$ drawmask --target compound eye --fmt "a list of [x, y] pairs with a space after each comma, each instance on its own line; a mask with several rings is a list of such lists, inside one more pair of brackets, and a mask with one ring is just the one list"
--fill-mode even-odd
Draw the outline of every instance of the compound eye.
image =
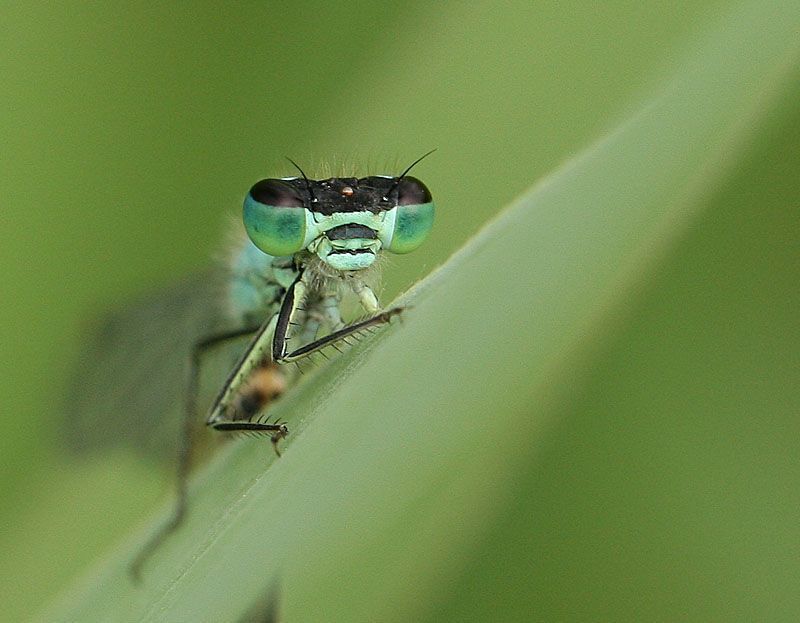
[[303, 198], [294, 187], [282, 180], [274, 179], [266, 179], [258, 182], [251, 188], [244, 202], [243, 219], [246, 230], [253, 243], [262, 251], [270, 255], [278, 257], [292, 255], [304, 248], [306, 237], [306, 211]]
[[408, 176], [400, 180], [397, 190], [397, 205], [401, 206], [410, 205], [418, 205], [430, 203], [432, 199], [430, 192], [421, 180]]
[[397, 207], [392, 209], [396, 211], [391, 239], [387, 247], [389, 251], [400, 254], [413, 251], [423, 243], [432, 229], [435, 211], [435, 206], [428, 188], [419, 180], [412, 177], [407, 177], [402, 179], [398, 185]]
[[275, 207], [304, 207], [304, 202], [303, 198], [294, 187], [283, 180], [277, 179], [265, 179], [256, 183], [249, 191], [249, 196], [259, 203]]

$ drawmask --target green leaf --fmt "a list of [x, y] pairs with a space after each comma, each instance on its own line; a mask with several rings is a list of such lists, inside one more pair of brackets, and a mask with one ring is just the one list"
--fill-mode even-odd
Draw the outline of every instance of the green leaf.
[[791, 268], [797, 247], [797, 130], [786, 134], [787, 121], [800, 126], [790, 68], [797, 66], [800, 13], [795, 2], [741, 4], [693, 49], [676, 75], [639, 112], [525, 194], [401, 300], [411, 307], [401, 322], [316, 371], [275, 411], [292, 429], [283, 458], [272, 461], [268, 444], [244, 440], [221, 454], [193, 482], [189, 522], [149, 561], [141, 587], [131, 584], [126, 566], [155, 525], [137, 535], [49, 609], [43, 621], [231, 621], [243, 614], [277, 583], [285, 620], [399, 621], [438, 620], [753, 620], [790, 620], [800, 609], [791, 587], [800, 565], [766, 544], [798, 542], [796, 382], [798, 295]]

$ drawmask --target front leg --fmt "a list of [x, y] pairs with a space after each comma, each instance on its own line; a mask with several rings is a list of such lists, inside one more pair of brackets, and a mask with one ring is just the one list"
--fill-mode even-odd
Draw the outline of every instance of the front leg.
[[260, 410], [259, 394], [272, 394], [266, 398], [275, 397], [276, 389], [282, 391], [282, 385], [276, 381], [283, 378], [274, 364], [281, 362], [275, 355], [276, 336], [280, 335], [284, 348], [287, 341], [287, 331], [293, 315], [301, 308], [305, 295], [305, 285], [301, 271], [284, 293], [279, 311], [263, 324], [230, 374], [212, 406], [206, 424], [216, 430], [258, 432], [269, 434], [277, 451], [277, 442], [289, 432], [284, 424], [253, 421], [252, 417]]
[[359, 279], [356, 279], [351, 282], [351, 287], [354, 293], [357, 295], [362, 306], [368, 314], [378, 314], [380, 307], [377, 297], [369, 286]]
[[[273, 341], [273, 360], [277, 363], [286, 363], [298, 360], [324, 348], [342, 341], [347, 341], [347, 337], [376, 326], [388, 323], [392, 317], [402, 312], [403, 308], [394, 308], [380, 313], [377, 298], [369, 287], [359, 281], [353, 282], [352, 287], [365, 310], [375, 315], [367, 319], [349, 326], [338, 329], [327, 335], [290, 351], [288, 347], [289, 338], [289, 329], [292, 324], [291, 320], [302, 307], [302, 303], [305, 299], [306, 287], [301, 275], [287, 292], [278, 315]], [[328, 305], [325, 310], [334, 327], [341, 324], [341, 319], [338, 313], [338, 305], [334, 315]]]
[[340, 330], [327, 335], [308, 344], [300, 347], [282, 356], [278, 361], [280, 363], [292, 362], [307, 356], [328, 346], [333, 345], [341, 341], [347, 342], [347, 337], [368, 329], [372, 327], [378, 326], [389, 323], [392, 317], [400, 314], [404, 310], [400, 306], [378, 314], [365, 320], [346, 327]]

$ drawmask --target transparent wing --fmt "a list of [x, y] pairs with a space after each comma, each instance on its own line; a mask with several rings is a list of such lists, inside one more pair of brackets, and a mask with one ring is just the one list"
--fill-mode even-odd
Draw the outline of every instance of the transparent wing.
[[[221, 309], [224, 273], [219, 270], [196, 275], [169, 289], [134, 303], [122, 311], [108, 315], [98, 325], [77, 363], [66, 406], [66, 445], [75, 451], [118, 446], [132, 446], [151, 456], [173, 458], [181, 426], [182, 411], [185, 398], [190, 354], [195, 343], [208, 336], [230, 328]], [[204, 369], [203, 378], [216, 377], [222, 380], [235, 353], [229, 352], [227, 357], [220, 354], [209, 358], [210, 370]], [[241, 348], [241, 343], [228, 349]]]

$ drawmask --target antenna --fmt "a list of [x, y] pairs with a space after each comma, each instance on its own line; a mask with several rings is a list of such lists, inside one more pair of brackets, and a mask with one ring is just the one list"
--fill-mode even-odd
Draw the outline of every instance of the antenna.
[[287, 156], [286, 158], [301, 174], [306, 183], [306, 187], [309, 193], [312, 202], [317, 202], [317, 199], [314, 194], [310, 181], [304, 172], [296, 162]]
[[428, 156], [435, 152], [438, 148], [434, 148], [417, 159], [408, 166], [403, 172], [395, 181], [386, 194], [386, 198], [394, 191], [405, 176], [409, 173], [411, 169]]

